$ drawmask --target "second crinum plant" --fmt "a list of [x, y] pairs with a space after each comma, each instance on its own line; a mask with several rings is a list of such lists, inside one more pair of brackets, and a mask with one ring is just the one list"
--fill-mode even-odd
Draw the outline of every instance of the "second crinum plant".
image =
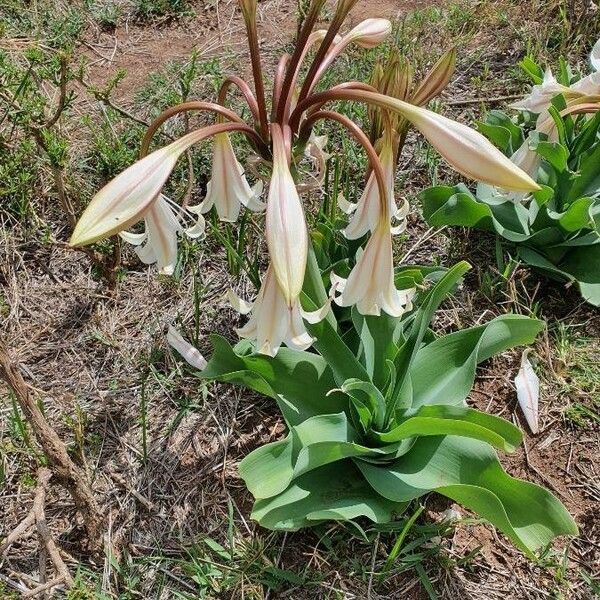
[[[221, 221], [236, 221], [241, 208], [266, 212], [264, 229], [270, 262], [253, 305], [230, 294], [231, 302], [243, 313], [250, 313], [249, 321], [238, 333], [246, 339], [244, 353], [266, 361], [265, 354], [287, 364], [289, 355], [317, 356], [305, 351], [314, 343], [322, 357], [352, 356], [339, 334], [330, 303], [350, 308], [357, 319], [400, 319], [411, 308], [416, 285], [396, 285], [408, 277], [395, 278], [392, 245], [392, 233], [401, 230], [408, 206], [397, 207], [393, 197], [394, 170], [407, 128], [414, 125], [459, 173], [509, 190], [525, 192], [539, 188], [534, 181], [476, 131], [422, 107], [446, 85], [454, 66], [454, 51], [447, 52], [420, 83], [414, 86], [406, 63], [397, 56], [367, 84], [350, 80], [319, 92], [316, 86], [329, 65], [352, 43], [370, 49], [384, 40], [392, 28], [386, 19], [366, 19], [342, 36], [338, 33], [355, 0], [339, 0], [329, 29], [312, 31], [325, 0], [312, 1], [291, 56], [286, 53], [279, 61], [274, 77], [271, 107], [267, 106], [256, 26], [256, 0], [240, 0], [249, 41], [254, 90], [241, 77], [229, 76], [223, 83], [216, 103], [200, 101], [189, 102], [165, 111], [151, 126], [142, 143], [141, 159], [104, 187], [91, 202], [76, 227], [70, 243], [81, 246], [118, 233], [139, 246], [138, 254], [145, 263], [156, 262], [162, 271], [172, 272], [177, 256], [177, 235], [184, 231], [193, 236], [203, 234], [203, 214], [214, 207]], [[299, 181], [303, 157], [310, 157], [317, 167], [311, 183], [320, 182], [326, 158], [323, 137], [316, 136], [312, 128], [320, 121], [333, 121], [342, 126], [366, 151], [370, 169], [366, 187], [356, 207], [341, 199], [339, 204], [347, 213], [355, 212], [344, 232], [349, 239], [367, 239], [346, 279], [332, 271], [330, 289], [327, 295], [311, 246], [300, 191], [315, 186]], [[194, 144], [212, 137], [214, 141], [212, 173], [205, 200], [197, 207], [178, 208], [161, 191], [179, 157]], [[147, 154], [153, 135], [165, 120], [189, 109], [216, 113], [217, 123], [190, 132], [168, 145]], [[235, 132], [243, 134], [252, 148], [251, 162], [270, 172], [266, 201], [260, 199], [261, 186], [250, 187], [228, 136]], [[347, 117], [324, 106], [340, 100], [363, 102], [370, 106], [371, 137]], [[376, 420], [365, 428], [368, 443], [380, 446], [379, 432], [396, 425], [407, 415], [394, 413], [395, 409], [366, 411]], [[410, 382], [396, 374], [408, 370], [408, 357], [396, 369], [387, 356], [373, 355], [377, 372], [387, 373], [392, 381], [403, 381], [397, 393], [410, 391]], [[231, 86], [236, 87], [246, 101], [253, 119], [250, 124], [224, 105]], [[425, 338], [429, 319], [424, 319], [406, 343], [416, 343], [413, 353], [399, 334], [391, 341], [405, 348], [398, 356], [413, 356]], [[197, 368], [206, 368], [206, 361], [173, 330], [169, 339]], [[549, 536], [576, 531], [566, 516], [562, 526], [548, 528]], [[143, 219], [147, 230], [140, 234], [125, 233], [126, 229]], [[190, 229], [183, 230], [182, 215], [197, 214], [197, 221]], [[332, 446], [337, 453], [339, 440], [331, 439]], [[450, 412], [462, 420], [464, 413]], [[304, 64], [314, 50], [312, 62]], [[401, 447], [412, 446], [410, 438]], [[283, 343], [289, 349], [278, 352]], [[521, 543], [527, 549], [536, 544]], [[407, 316], [413, 323], [416, 313]], [[441, 438], [449, 431], [440, 429]]]

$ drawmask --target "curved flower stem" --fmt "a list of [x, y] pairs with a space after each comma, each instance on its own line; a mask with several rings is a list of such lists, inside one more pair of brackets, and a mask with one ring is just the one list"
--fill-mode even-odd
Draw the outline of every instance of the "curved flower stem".
[[309, 137], [312, 127], [318, 120], [325, 119], [333, 120], [344, 126], [360, 145], [364, 148], [368, 155], [370, 167], [373, 171], [378, 186], [382, 221], [389, 220], [389, 204], [385, 182], [385, 177], [381, 163], [375, 149], [362, 129], [347, 117], [334, 111], [323, 110], [314, 113], [309, 116], [303, 124], [299, 135], [301, 140], [305, 140]]
[[[354, 90], [359, 90], [371, 92], [375, 93], [379, 93], [376, 88], [366, 83], [357, 81], [349, 81], [337, 85], [329, 89], [326, 93], [330, 92], [334, 93], [341, 90], [345, 90], [349, 89]], [[310, 110], [307, 111], [307, 115], [309, 116], [320, 109], [327, 102], [322, 102], [322, 103], [311, 106]], [[291, 120], [290, 123], [291, 126]]]
[[287, 54], [282, 55], [278, 63], [274, 81], [272, 101], [272, 105], [271, 120], [275, 123], [277, 110], [283, 89], [283, 81], [291, 59], [291, 55]]
[[237, 87], [244, 97], [256, 123], [258, 125], [260, 118], [258, 104], [256, 98], [247, 83], [237, 76], [233, 75], [234, 76], [229, 76], [223, 81], [218, 94], [218, 103], [224, 106], [227, 94], [232, 84]]
[[253, 76], [255, 91], [255, 96], [258, 104], [259, 122], [259, 128], [261, 136], [264, 142], [267, 143], [269, 139], [268, 119], [267, 114], [264, 84], [257, 29], [256, 24], [256, 3], [252, 4], [252, 13], [248, 14], [244, 19], [246, 26]]
[[239, 130], [246, 134], [259, 152], [264, 157], [268, 157], [270, 153], [262, 138], [234, 112], [218, 104], [201, 101], [192, 101], [180, 104], [165, 110], [151, 123], [142, 140], [140, 151], [140, 157], [147, 156], [150, 143], [152, 138], [160, 126], [167, 120], [173, 116], [182, 112], [193, 110], [205, 110], [214, 112], [227, 118], [235, 124], [245, 126]]
[[313, 0], [311, 4], [297, 39], [293, 53], [288, 63], [284, 79], [281, 88], [283, 93], [279, 98], [275, 112], [275, 121], [281, 123], [284, 119], [284, 115], [285, 107], [290, 97], [293, 93], [292, 84], [294, 78], [299, 67], [299, 64], [304, 54], [305, 47], [311, 32], [318, 19], [324, 0]]
[[[187, 140], [193, 140], [193, 144], [214, 136], [220, 133], [228, 133], [239, 132], [245, 134], [250, 140], [258, 145], [265, 145], [259, 134], [251, 127], [245, 123], [241, 122], [231, 122], [229, 123], [219, 123], [207, 126], [193, 131], [183, 136], [173, 144], [178, 142], [184, 145], [191, 145]], [[140, 152], [140, 158], [144, 158], [148, 153], [149, 141], [143, 146]]]
[[354, 87], [350, 88], [343, 88], [337, 85], [336, 87], [324, 92], [314, 94], [300, 101], [291, 115], [289, 123], [292, 131], [296, 131], [302, 114], [310, 108], [316, 105], [320, 107], [328, 102], [339, 100], [344, 100], [357, 101], [378, 106], [381, 108], [398, 112], [398, 109], [394, 106], [395, 100], [383, 94], [374, 92], [370, 90], [360, 89]]
[[574, 105], [566, 108], [559, 112], [562, 117], [572, 114], [576, 114], [593, 113], [600, 111], [600, 102], [587, 102], [578, 105]]
[[356, 4], [357, 0], [343, 0], [338, 3], [337, 11], [320, 46], [305, 78], [299, 95], [298, 102], [300, 103], [308, 96], [321, 65], [334, 41], [336, 36], [351, 8]]

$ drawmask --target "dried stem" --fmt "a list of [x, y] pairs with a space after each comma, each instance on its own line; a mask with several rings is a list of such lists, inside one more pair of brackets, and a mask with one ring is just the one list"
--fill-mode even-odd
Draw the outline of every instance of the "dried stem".
[[48, 485], [53, 474], [47, 467], [39, 467], [37, 475], [37, 482], [32, 507], [27, 515], [7, 537], [0, 547], [0, 554], [4, 553], [11, 545], [27, 534], [34, 526], [37, 531], [41, 546], [40, 557], [49, 557], [57, 574], [56, 578], [45, 582], [45, 560], [40, 560], [40, 585], [31, 590], [24, 592], [23, 597], [28, 598], [33, 597], [57, 585], [63, 584], [68, 587], [72, 586], [74, 582], [72, 577], [49, 530], [45, 514], [45, 498]]
[[50, 128], [56, 124], [65, 108], [66, 104], [67, 94], [68, 70], [68, 58], [63, 54], [60, 58], [60, 68], [59, 91], [59, 100], [57, 106], [53, 115], [50, 119], [46, 121], [44, 125], [46, 128]]
[[49, 424], [35, 401], [30, 394], [28, 388], [19, 371], [18, 363], [12, 361], [4, 343], [0, 339], [0, 375], [13, 391], [20, 407], [31, 426], [38, 442], [42, 448], [50, 464], [52, 471], [59, 481], [70, 493], [84, 521], [88, 537], [90, 549], [95, 551], [101, 548], [104, 522], [97, 502], [81, 470], [70, 458], [65, 445], [56, 432]]

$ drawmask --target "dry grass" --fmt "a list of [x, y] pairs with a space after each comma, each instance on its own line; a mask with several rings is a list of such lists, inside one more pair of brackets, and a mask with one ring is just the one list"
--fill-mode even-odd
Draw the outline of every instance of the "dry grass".
[[[167, 347], [163, 334], [168, 323], [178, 323], [189, 332], [218, 332], [232, 340], [240, 318], [225, 304], [225, 291], [233, 283], [244, 296], [253, 293], [248, 281], [231, 282], [224, 252], [216, 244], [193, 246], [179, 278], [157, 277], [125, 253], [125, 277], [114, 291], [108, 290], [85, 257], [64, 247], [69, 230], [54, 204], [52, 183], [43, 167], [37, 178], [36, 212], [52, 241], [0, 210], [0, 307], [1, 331], [51, 423], [68, 444], [72, 457], [85, 468], [107, 519], [106, 556], [91, 557], [81, 553], [82, 528], [69, 497], [56, 485], [47, 492], [46, 518], [78, 583], [70, 598], [193, 598], [207, 579], [207, 598], [428, 598], [415, 570], [391, 575], [379, 585], [370, 573], [381, 568], [395, 538], [378, 534], [376, 543], [366, 543], [351, 530], [337, 527], [286, 535], [261, 530], [248, 520], [251, 499], [237, 473], [238, 460], [258, 445], [279, 438], [284, 428], [271, 401], [224, 386], [201, 384]], [[535, 350], [545, 372], [540, 436], [526, 438], [526, 448], [505, 465], [512, 474], [552, 487], [575, 515], [583, 534], [568, 547], [549, 550], [536, 565], [527, 561], [488, 526], [467, 522], [438, 539], [434, 525], [430, 533], [434, 540], [422, 561], [440, 599], [592, 599], [592, 589], [581, 576], [582, 570], [597, 578], [600, 555], [598, 425], [588, 421], [576, 425], [563, 411], [578, 384], [566, 389], [556, 356], [556, 323], [562, 323], [583, 338], [599, 338], [597, 312], [579, 305], [578, 297], [519, 269], [507, 282], [497, 274], [495, 297], [481, 292], [481, 278], [490, 263], [489, 239], [429, 232], [416, 212], [411, 216], [405, 248], [415, 246], [409, 261], [428, 264], [434, 259], [448, 264], [466, 256], [476, 266], [458, 297], [440, 312], [435, 327], [446, 330], [487, 320], [500, 312], [540, 310], [551, 328]], [[463, 39], [459, 73], [444, 99], [454, 116], [468, 122], [481, 113], [480, 99], [503, 97], [523, 90], [509, 73], [529, 41], [543, 53], [539, 28], [555, 31], [556, 12], [548, 7], [539, 22], [519, 2], [465, 3], [434, 25], [413, 23], [414, 40], [427, 50], [418, 58], [425, 64], [452, 40]], [[103, 30], [90, 15], [86, 35], [77, 52], [91, 60], [87, 78], [100, 87], [122, 66], [130, 69], [114, 99], [120, 106], [146, 120], [152, 105], [133, 100], [144, 79], [170, 58], [187, 60], [193, 47], [206, 57], [224, 57], [224, 67], [238, 66], [242, 58], [241, 20], [233, 14], [233, 2], [192, 3], [199, 17], [124, 23], [115, 30]], [[19, 419], [7, 389], [0, 386], [1, 537], [23, 518], [31, 505], [38, 452]], [[509, 353], [482, 368], [472, 399], [476, 406], [518, 421], [512, 382], [518, 363], [517, 353]], [[7, 597], [16, 589], [30, 587], [39, 574], [38, 542], [32, 538], [16, 544], [0, 560], [0, 596]], [[295, 5], [278, 0], [261, 3], [261, 25], [266, 34], [267, 69], [295, 30]], [[431, 172], [448, 178], [446, 167], [428, 158], [413, 137], [402, 172], [411, 200], [428, 183]], [[102, 116], [101, 104], [79, 89], [78, 99], [62, 125], [73, 143], [73, 165], [84, 156], [90, 140], [79, 124], [79, 115]], [[356, 8], [353, 19], [382, 10], [389, 16], [424, 3], [384, 3]], [[447, 505], [428, 497], [422, 525], [436, 522]], [[572, 54], [580, 59], [586, 40], [572, 27], [565, 39], [579, 44]], [[22, 52], [27, 40], [15, 38], [1, 45], [11, 52]], [[231, 559], [203, 541], [207, 536], [234, 551]], [[210, 76], [199, 79], [197, 93], [210, 89]], [[191, 298], [201, 296], [198, 322]], [[208, 340], [200, 338], [199, 348], [209, 354]]]

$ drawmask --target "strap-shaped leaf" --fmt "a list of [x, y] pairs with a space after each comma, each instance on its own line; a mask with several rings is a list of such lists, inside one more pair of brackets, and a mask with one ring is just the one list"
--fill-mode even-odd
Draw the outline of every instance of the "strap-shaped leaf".
[[354, 378], [344, 382], [341, 389], [353, 399], [369, 407], [372, 417], [371, 421], [375, 422], [375, 427], [382, 428], [386, 412], [386, 401], [379, 389], [372, 382], [365, 382]]
[[447, 225], [456, 225], [470, 227], [474, 227], [491, 231], [494, 229], [492, 211], [488, 205], [478, 201], [469, 191], [459, 191], [458, 187], [437, 186], [426, 190], [420, 193], [419, 198], [423, 207], [423, 215], [429, 225], [439, 227]]
[[549, 492], [539, 486], [509, 476], [502, 468], [494, 452], [487, 444], [468, 438], [452, 436], [419, 438], [410, 452], [398, 459], [392, 465], [381, 467], [361, 460], [354, 461], [374, 490], [389, 500], [400, 502], [406, 502], [431, 491], [436, 491], [457, 501], [489, 521], [502, 531], [520, 548], [529, 555], [536, 549], [550, 543], [555, 536], [566, 534], [577, 535], [577, 527], [572, 518], [561, 503]]
[[544, 328], [541, 321], [518, 315], [501, 315], [486, 324], [443, 336], [419, 349], [410, 370], [413, 387], [413, 407], [431, 404], [449, 404], [458, 405], [463, 403], [473, 386], [477, 364], [511, 347], [533, 343], [537, 334]]
[[583, 155], [580, 161], [578, 173], [578, 177], [574, 180], [573, 184], [570, 188], [565, 201], [571, 202], [581, 197], [590, 196], [598, 196], [600, 193], [600, 170], [598, 166], [600, 163], [600, 142], [594, 146]]
[[401, 319], [383, 313], [378, 317], [361, 315], [355, 307], [352, 307], [352, 321], [361, 341], [359, 352], [359, 357], [373, 383], [382, 390], [389, 378], [389, 371], [386, 365], [386, 360], [393, 360], [398, 350], [396, 343], [398, 337], [396, 332], [401, 328]]
[[209, 338], [213, 345], [213, 353], [206, 368], [197, 375], [202, 378], [234, 383], [252, 389], [277, 400], [280, 408], [288, 424], [292, 425], [297, 424], [316, 414], [340, 412], [347, 407], [346, 397], [339, 392], [328, 393], [337, 386], [331, 370], [325, 360], [317, 354], [280, 348], [275, 358], [260, 354], [246, 355], [238, 355], [223, 336], [213, 335]]
[[344, 413], [312, 417], [296, 427], [292, 427], [290, 433], [284, 440], [266, 445], [255, 450], [242, 460], [239, 466], [240, 475], [255, 498], [265, 498], [274, 496], [283, 492], [291, 482], [307, 472], [312, 471], [325, 465], [352, 457], [383, 457], [392, 455], [397, 451], [399, 444], [389, 444], [382, 448], [370, 448], [357, 443], [357, 434], [348, 421]]
[[376, 523], [388, 523], [403, 512], [407, 505], [406, 503], [391, 501], [374, 492], [351, 461], [346, 460], [307, 473], [296, 480], [281, 494], [271, 498], [258, 500], [254, 505], [251, 516], [261, 525], [270, 529], [295, 531], [303, 527], [312, 526], [327, 520], [350, 521], [363, 516]]
[[456, 406], [435, 405], [420, 407], [413, 416], [409, 416], [406, 420], [389, 432], [376, 434], [377, 440], [381, 443], [391, 443], [400, 441], [411, 437], [449, 435], [463, 436], [476, 439], [508, 452], [513, 452], [522, 440], [522, 435], [519, 429], [504, 419], [469, 408]]
[[393, 414], [402, 390], [406, 384], [405, 380], [416, 354], [422, 343], [433, 315], [440, 304], [454, 288], [462, 277], [470, 268], [469, 264], [463, 261], [448, 270], [440, 280], [434, 285], [425, 298], [421, 307], [417, 311], [408, 338], [398, 351], [394, 360], [396, 371], [396, 383], [389, 414]]

